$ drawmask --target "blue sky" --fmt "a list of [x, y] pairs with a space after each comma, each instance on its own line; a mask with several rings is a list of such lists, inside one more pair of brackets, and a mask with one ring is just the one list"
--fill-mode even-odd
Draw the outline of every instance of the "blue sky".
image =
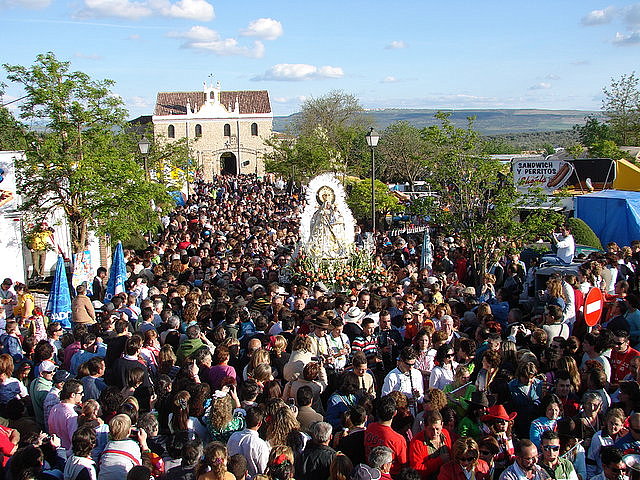
[[[117, 82], [113, 91], [123, 97], [132, 116], [152, 113], [157, 91], [199, 90], [210, 75], [227, 90], [267, 89], [276, 115], [293, 113], [305, 98], [320, 96], [336, 88], [355, 94], [366, 108], [525, 108], [599, 110], [602, 88], [614, 77], [633, 72], [640, 58], [640, 3], [628, 2], [609, 3], [589, 0], [563, 0], [530, 2], [398, 0], [391, 2], [353, 0], [314, 2], [286, 0], [0, 0], [0, 38], [2, 42], [1, 63], [31, 65], [38, 53], [53, 51], [59, 59], [71, 61], [73, 70], [82, 70], [97, 79], [109, 78]], [[5, 102], [21, 95], [17, 88], [9, 86]]]

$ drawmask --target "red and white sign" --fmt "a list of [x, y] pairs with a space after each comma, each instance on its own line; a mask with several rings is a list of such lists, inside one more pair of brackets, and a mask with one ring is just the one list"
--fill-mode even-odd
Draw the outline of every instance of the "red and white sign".
[[604, 298], [600, 288], [592, 288], [587, 295], [584, 302], [584, 318], [587, 325], [591, 327], [596, 325], [600, 320], [604, 304]]

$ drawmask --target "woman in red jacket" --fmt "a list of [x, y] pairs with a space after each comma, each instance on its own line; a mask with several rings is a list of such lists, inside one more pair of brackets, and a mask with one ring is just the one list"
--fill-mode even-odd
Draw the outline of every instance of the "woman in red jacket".
[[463, 437], [455, 441], [452, 450], [453, 456], [453, 460], [442, 466], [437, 478], [439, 480], [467, 480], [470, 474], [476, 480], [489, 480], [489, 468], [487, 463], [483, 460], [479, 458], [479, 450], [477, 442], [469, 437]]

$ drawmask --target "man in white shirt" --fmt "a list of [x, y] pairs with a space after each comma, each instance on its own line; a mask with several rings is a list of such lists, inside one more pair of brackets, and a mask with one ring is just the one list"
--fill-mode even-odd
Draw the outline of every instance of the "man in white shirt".
[[383, 384], [381, 394], [383, 397], [393, 391], [399, 391], [403, 393], [407, 396], [409, 402], [409, 406], [414, 416], [419, 411], [416, 406], [423, 401], [424, 395], [423, 379], [421, 372], [414, 367], [417, 356], [413, 347], [408, 346], [403, 349], [400, 354], [397, 361], [397, 367], [389, 372], [385, 378]]
[[553, 264], [560, 264], [569, 265], [572, 263], [575, 252], [575, 242], [574, 238], [571, 234], [568, 226], [563, 225], [558, 233], [554, 232], [551, 237], [553, 242], [557, 248], [556, 256], [544, 256], [541, 260]]
[[515, 458], [515, 462], [504, 471], [500, 476], [500, 480], [520, 480], [524, 479], [535, 480], [544, 480], [552, 478], [538, 463], [538, 451], [536, 446], [529, 439], [522, 439], [516, 447]]
[[259, 407], [254, 407], [249, 410], [245, 418], [246, 422], [246, 428], [232, 434], [227, 443], [228, 455], [232, 456], [236, 454], [240, 454], [246, 458], [249, 476], [251, 478], [259, 474], [263, 474], [266, 469], [270, 451], [270, 447], [267, 442], [260, 438], [258, 431], [263, 422], [264, 416], [264, 411]]

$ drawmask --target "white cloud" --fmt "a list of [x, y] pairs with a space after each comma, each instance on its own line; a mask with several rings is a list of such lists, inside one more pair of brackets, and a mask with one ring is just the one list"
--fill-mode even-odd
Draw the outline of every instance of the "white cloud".
[[220, 38], [219, 33], [207, 27], [203, 26], [192, 26], [188, 31], [184, 32], [171, 32], [167, 35], [170, 37], [177, 38], [183, 38], [194, 41], [205, 41], [216, 40]]
[[301, 95], [300, 96], [290, 97], [277, 97], [273, 98], [273, 101], [277, 103], [284, 104], [298, 104], [303, 102], [307, 100], [307, 96]]
[[149, 0], [149, 5], [162, 16], [173, 18], [181, 18], [202, 21], [209, 21], [215, 18], [214, 6], [205, 0], [182, 0], [172, 3], [168, 0]]
[[586, 26], [590, 26], [599, 25], [610, 23], [613, 19], [617, 12], [615, 8], [611, 6], [604, 9], [596, 10], [591, 11], [581, 19], [581, 23]]
[[140, 96], [134, 96], [127, 99], [127, 105], [134, 108], [147, 108], [151, 107], [151, 103], [145, 98]]
[[584, 60], [579, 60], [572, 62], [571, 61], [571, 65], [578, 66], [583, 66], [590, 65], [590, 61], [588, 60], [586, 60], [582, 59]]
[[0, 9], [5, 8], [17, 7], [21, 7], [29, 9], [40, 9], [48, 7], [51, 3], [51, 0], [0, 0]]
[[171, 32], [167, 35], [174, 38], [183, 38], [187, 40], [182, 44], [182, 48], [198, 50], [213, 53], [220, 56], [243, 56], [253, 58], [260, 58], [264, 56], [265, 49], [263, 43], [255, 40], [252, 47], [239, 45], [237, 40], [233, 38], [222, 38], [218, 32], [207, 27], [203, 26], [195, 26], [185, 32]]
[[618, 32], [616, 33], [615, 37], [612, 42], [614, 45], [621, 46], [627, 46], [640, 44], [640, 31], [634, 31], [629, 34], [625, 34]]
[[342, 67], [324, 66], [317, 67], [317, 66], [306, 64], [278, 64], [273, 66], [260, 76], [253, 77], [252, 80], [257, 81], [297, 81], [332, 78], [342, 78], [344, 74]]
[[545, 79], [550, 80], [559, 80], [560, 78], [561, 77], [555, 74], [547, 74], [545, 77]]
[[86, 54], [79, 52], [78, 52], [74, 54], [74, 58], [89, 60], [101, 60], [103, 57], [99, 55], [95, 54]]
[[138, 34], [132, 34], [127, 37], [128, 40], [138, 40], [142, 37]]
[[636, 3], [627, 7], [625, 7], [622, 13], [623, 21], [629, 28], [634, 29], [640, 26], [640, 3]]
[[84, 8], [77, 13], [78, 17], [115, 17], [131, 19], [137, 19], [149, 16], [153, 13], [146, 2], [136, 2], [129, 0], [84, 0]]
[[529, 90], [536, 90], [549, 89], [553, 86], [549, 83], [547, 82], [540, 82], [538, 83], [533, 85], [529, 87]]
[[173, 18], [182, 18], [203, 21], [212, 20], [215, 16], [214, 8], [207, 0], [180, 0], [176, 1], [166, 0], [83, 0], [84, 6], [76, 15], [80, 17], [115, 17], [135, 20], [152, 15]]
[[399, 81], [396, 77], [392, 76], [386, 76], [385, 78], [381, 80], [381, 83], [395, 83]]
[[257, 37], [266, 40], [274, 40], [283, 35], [283, 29], [282, 25], [279, 21], [269, 18], [260, 18], [251, 22], [246, 29], [241, 32], [241, 35], [246, 36]]
[[407, 48], [407, 44], [403, 41], [395, 40], [386, 45], [384, 49], [400, 49]]

